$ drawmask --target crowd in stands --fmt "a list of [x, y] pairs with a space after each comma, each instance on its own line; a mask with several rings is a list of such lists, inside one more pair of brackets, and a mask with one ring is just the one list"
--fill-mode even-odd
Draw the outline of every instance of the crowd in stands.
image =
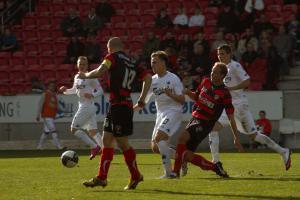
[[[284, 15], [284, 21], [276, 21], [276, 5], [266, 5], [265, 1], [276, 1], [274, 0], [209, 0], [207, 7], [196, 4], [191, 8], [187, 8], [185, 3], [174, 4], [178, 7], [168, 7], [169, 4], [162, 3], [160, 8], [156, 10], [157, 16], [153, 16], [152, 26], [147, 28], [139, 40], [143, 44], [135, 50], [130, 42], [125, 41], [128, 51], [143, 67], [151, 69], [150, 64], [150, 56], [153, 51], [160, 50], [166, 51], [170, 57], [169, 70], [176, 73], [180, 76], [186, 87], [194, 89], [203, 76], [209, 75], [213, 62], [217, 61], [216, 48], [223, 43], [229, 43], [233, 50], [234, 59], [240, 62], [251, 76], [254, 84], [249, 89], [258, 90], [272, 90], [277, 89], [277, 84], [281, 76], [289, 74], [289, 69], [295, 65], [294, 51], [300, 49], [296, 45], [300, 37], [300, 14], [297, 0], [285, 0], [283, 5], [295, 5], [297, 9], [291, 8], [288, 15]], [[112, 19], [118, 15], [119, 11], [109, 0], [99, 0], [97, 4], [89, 8], [89, 12], [84, 15], [72, 7], [69, 8], [68, 13], [59, 23], [59, 28], [63, 36], [68, 39], [65, 58], [60, 62], [68, 64], [74, 64], [79, 56], [86, 55], [91, 63], [100, 63], [106, 52], [104, 38], [101, 38], [114, 22]], [[0, 35], [1, 51], [7, 51], [14, 52], [22, 48], [15, 35], [7, 28], [2, 27]], [[126, 10], [122, 16], [126, 16]], [[107, 35], [107, 38], [114, 35]], [[128, 34], [127, 38], [132, 37]], [[99, 39], [103, 39], [100, 43]]]

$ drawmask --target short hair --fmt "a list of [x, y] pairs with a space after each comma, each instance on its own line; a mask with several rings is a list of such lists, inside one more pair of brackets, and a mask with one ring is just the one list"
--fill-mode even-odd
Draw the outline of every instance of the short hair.
[[264, 110], [260, 110], [259, 113], [264, 113], [262, 114], [266, 115], [266, 112]]
[[221, 71], [221, 74], [225, 76], [224, 77], [227, 75], [228, 71], [226, 64], [221, 62], [217, 62], [213, 65], [216, 67], [219, 67]]
[[217, 49], [218, 50], [224, 50], [227, 54], [231, 54], [232, 53], [231, 48], [228, 44], [224, 44], [220, 45]]
[[85, 56], [79, 56], [77, 60], [84, 60], [88, 61], [88, 58]]
[[165, 63], [167, 66], [169, 61], [168, 54], [164, 51], [155, 51], [157, 52], [154, 52], [151, 54], [151, 58], [156, 57], [157, 57], [161, 60], [165, 62]]
[[108, 44], [110, 47], [115, 48], [119, 48], [117, 49], [123, 48], [123, 44], [122, 40], [118, 37], [113, 37], [109, 39]]

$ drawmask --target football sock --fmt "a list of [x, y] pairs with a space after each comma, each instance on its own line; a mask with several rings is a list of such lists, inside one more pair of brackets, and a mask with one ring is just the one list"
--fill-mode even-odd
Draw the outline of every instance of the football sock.
[[212, 131], [209, 135], [209, 143], [211, 151], [212, 157], [212, 162], [215, 163], [219, 162], [220, 161], [219, 154], [219, 135], [217, 131]]
[[43, 132], [41, 135], [39, 143], [37, 147], [37, 149], [42, 149], [44, 143], [47, 137], [47, 134]]
[[206, 170], [210, 170], [214, 171], [215, 169], [215, 167], [213, 163], [207, 160], [203, 157], [197, 154], [194, 154], [193, 156], [193, 160], [192, 158], [191, 163], [195, 165], [200, 167], [201, 169]]
[[54, 143], [58, 149], [62, 149], [62, 147], [58, 138], [58, 134], [56, 132], [52, 132], [52, 134], [51, 135]]
[[93, 136], [92, 135], [93, 138], [96, 142], [101, 148], [103, 147], [102, 138], [101, 134], [98, 132]]
[[184, 144], [178, 144], [176, 150], [176, 154], [175, 159], [176, 157], [175, 161], [173, 171], [174, 172], [177, 174], [180, 174], [180, 171], [183, 159], [184, 152], [186, 151], [186, 145]]
[[162, 159], [162, 163], [164, 168], [165, 175], [170, 175], [171, 171], [172, 171], [171, 168], [170, 151], [168, 144], [165, 140], [162, 140], [157, 143], [161, 156]]
[[92, 148], [98, 147], [97, 146], [97, 145], [84, 131], [80, 130], [75, 130], [77, 131], [73, 134], [78, 138], [81, 139], [84, 143], [88, 145]]
[[276, 143], [270, 138], [267, 136], [260, 133], [257, 133], [257, 134], [254, 140], [259, 143], [261, 144], [265, 144], [266, 145], [271, 149], [281, 154], [283, 154], [285, 151], [285, 149], [280, 146]]
[[124, 158], [129, 170], [131, 175], [131, 179], [134, 180], [138, 180], [140, 176], [140, 173], [137, 166], [136, 159], [136, 155], [135, 151], [131, 146], [129, 149], [123, 152]]
[[101, 158], [100, 165], [97, 177], [103, 180], [107, 179], [107, 176], [109, 169], [111, 161], [113, 160], [114, 150], [113, 148], [103, 148]]

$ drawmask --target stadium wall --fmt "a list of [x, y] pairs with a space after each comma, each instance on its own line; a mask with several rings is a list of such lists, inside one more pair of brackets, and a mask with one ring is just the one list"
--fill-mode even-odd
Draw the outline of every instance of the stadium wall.
[[[37, 110], [37, 106], [40, 96], [38, 95], [19, 95], [17, 96], [0, 96], [0, 149], [35, 149], [42, 130], [42, 123], [35, 121]], [[264, 110], [268, 113], [268, 117], [272, 122], [274, 130], [271, 136], [277, 141], [279, 140], [278, 125], [278, 120], [283, 117], [283, 95], [281, 91], [276, 91], [264, 92], [260, 91], [258, 92], [248, 92], [247, 94], [252, 114], [256, 120], [259, 110]], [[77, 97], [73, 96], [59, 95], [59, 113], [57, 116], [57, 127], [62, 143], [71, 148], [88, 148], [82, 143], [73, 137], [69, 132], [69, 128], [71, 120], [77, 109]], [[140, 149], [149, 148], [149, 143], [151, 138], [156, 112], [154, 102], [152, 98], [145, 109], [135, 114], [134, 119], [135, 123], [134, 134], [131, 138], [133, 145]], [[98, 123], [100, 131], [102, 131], [102, 122], [108, 107], [107, 96], [96, 99], [95, 105], [97, 109]], [[232, 137], [229, 129], [224, 129], [220, 135], [222, 143], [221, 149], [230, 149], [234, 148], [232, 141]], [[190, 119], [193, 102], [188, 99], [183, 107], [184, 113], [184, 120], [187, 121]], [[200, 145], [200, 149], [208, 149], [208, 144], [207, 139]], [[249, 140], [243, 135], [241, 135], [242, 144], [249, 145]], [[49, 141], [45, 147], [48, 148], [55, 148]], [[134, 102], [138, 97], [138, 93], [132, 95]], [[176, 135], [171, 142], [174, 144], [176, 140]], [[182, 129], [186, 123], [184, 121]]]

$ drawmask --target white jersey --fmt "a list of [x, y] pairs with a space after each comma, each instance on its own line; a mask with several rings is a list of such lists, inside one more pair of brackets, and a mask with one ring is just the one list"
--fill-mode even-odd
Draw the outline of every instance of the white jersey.
[[[240, 63], [239, 63], [235, 61], [231, 60], [231, 62], [227, 64], [227, 67], [228, 71], [227, 75], [224, 79], [224, 83], [226, 87], [231, 87], [235, 86], [248, 79], [250, 79], [250, 77], [247, 73], [243, 68]], [[244, 92], [244, 89], [240, 89], [238, 90], [231, 90], [230, 92], [232, 97], [232, 101], [233, 105], [243, 103], [248, 103], [248, 101]]]
[[171, 110], [175, 111], [182, 112], [182, 105], [174, 100], [168, 96], [163, 92], [163, 89], [168, 88], [172, 90], [174, 94], [179, 95], [183, 95], [183, 86], [180, 80], [176, 75], [172, 73], [167, 71], [167, 72], [166, 76], [160, 77], [156, 74], [157, 75], [152, 76], [152, 82], [148, 95], [147, 100], [153, 93], [155, 97], [155, 101], [157, 112], [158, 113], [160, 113], [165, 112]]
[[79, 106], [88, 106], [92, 104], [93, 106], [94, 102], [94, 98], [89, 99], [84, 96], [85, 93], [88, 93], [93, 95], [93, 97], [96, 97], [102, 94], [103, 94], [103, 90], [98, 80], [96, 79], [82, 79], [78, 78], [78, 75], [75, 75], [74, 80], [73, 87], [65, 91], [64, 94], [77, 94], [77, 95], [79, 98]]

